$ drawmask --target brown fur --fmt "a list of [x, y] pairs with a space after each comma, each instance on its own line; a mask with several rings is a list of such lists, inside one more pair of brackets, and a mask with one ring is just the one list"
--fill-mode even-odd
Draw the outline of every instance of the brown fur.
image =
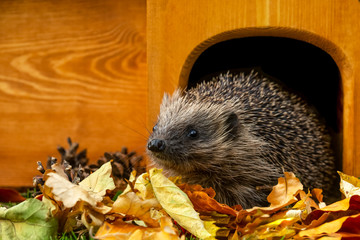
[[[334, 178], [334, 158], [330, 146], [330, 138], [325, 127], [321, 122], [316, 112], [297, 96], [284, 90], [280, 85], [265, 78], [260, 77], [255, 73], [248, 75], [233, 76], [229, 74], [221, 75], [210, 82], [203, 83], [183, 94], [178, 90], [171, 96], [165, 94], [160, 110], [156, 127], [149, 138], [149, 143], [155, 139], [161, 139], [165, 144], [165, 149], [161, 151], [147, 151], [151, 159], [156, 166], [163, 168], [170, 175], [181, 175], [186, 182], [214, 188], [217, 194], [216, 199], [221, 202], [231, 205], [240, 204], [245, 208], [265, 204], [268, 191], [256, 190], [257, 186], [273, 186], [284, 170], [294, 172], [306, 187], [314, 187], [329, 188]], [[197, 135], [194, 139], [189, 137], [189, 132], [193, 129], [197, 131]]]

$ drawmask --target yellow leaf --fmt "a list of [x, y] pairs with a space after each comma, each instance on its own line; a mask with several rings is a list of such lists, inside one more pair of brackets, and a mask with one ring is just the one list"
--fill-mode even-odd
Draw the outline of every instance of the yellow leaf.
[[114, 203], [112, 208], [112, 212], [115, 213], [131, 216], [144, 221], [147, 225], [155, 227], [159, 226], [158, 220], [152, 217], [157, 214], [152, 212], [152, 210], [160, 210], [161, 206], [156, 198], [148, 199], [142, 199], [137, 195], [133, 192], [129, 192], [124, 195], [120, 195]]
[[[139, 176], [136, 179], [136, 171], [133, 171], [130, 176], [129, 181], [132, 185], [133, 183], [133, 187], [136, 191], [136, 194], [142, 198], [143, 199], [148, 199], [155, 198], [153, 191], [152, 186], [150, 182], [148, 173], [144, 173]], [[122, 195], [124, 195], [127, 193], [132, 191], [132, 190], [129, 183], [123, 192]]]
[[[136, 171], [132, 171], [131, 173], [128, 181], [131, 183], [135, 182], [136, 178]], [[127, 185], [123, 192], [122, 191], [122, 195], [123, 195], [133, 190], [131, 188], [129, 183], [128, 185], [127, 183]]]
[[340, 236], [327, 236], [319, 238], [319, 240], [340, 240], [343, 238]]
[[350, 205], [350, 198], [346, 198], [346, 199], [341, 200], [333, 203], [329, 205], [322, 208], [321, 207], [321, 211], [331, 211], [329, 212], [338, 211], [344, 211], [349, 209]]
[[134, 188], [138, 191], [137, 194], [138, 195], [143, 199], [150, 199], [155, 197], [152, 186], [150, 182], [149, 176], [148, 173], [143, 173], [137, 178], [135, 184], [134, 183]]
[[103, 164], [100, 168], [91, 174], [86, 178], [79, 183], [79, 187], [80, 186], [84, 189], [90, 193], [94, 193], [98, 196], [103, 196], [106, 194], [106, 190], [112, 190], [116, 187], [113, 179], [111, 176], [112, 171], [111, 162], [106, 162], [108, 163]]
[[162, 170], [154, 168], [149, 170], [150, 179], [155, 195], [161, 205], [166, 212], [181, 226], [197, 237], [203, 239], [210, 237], [212, 235], [204, 228], [204, 222], [200, 218], [198, 214], [194, 209], [192, 204], [187, 195], [176, 186], [173, 182], [168, 179], [162, 174]]
[[344, 194], [346, 198], [349, 198], [354, 195], [360, 195], [360, 179], [357, 178], [353, 176], [350, 176], [339, 171], [338, 170], [338, 174], [340, 175], [340, 191]]
[[293, 236], [297, 233], [296, 232], [294, 229], [288, 228], [284, 228], [278, 231], [268, 232], [264, 234], [260, 234], [256, 236], [258, 240], [259, 239], [266, 239], [277, 238], [281, 238], [285, 236], [285, 238], [290, 238], [288, 237]]
[[215, 221], [204, 221], [204, 225], [206, 230], [211, 234], [211, 236], [207, 238], [205, 238], [205, 240], [209, 240], [216, 239], [216, 237], [220, 237], [225, 238], [223, 237], [228, 237], [230, 230], [226, 228], [222, 227], [220, 227], [216, 226]]

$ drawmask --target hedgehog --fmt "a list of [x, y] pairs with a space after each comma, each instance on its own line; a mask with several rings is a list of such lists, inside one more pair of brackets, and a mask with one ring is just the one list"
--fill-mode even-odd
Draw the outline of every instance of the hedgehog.
[[284, 171], [293, 172], [301, 181], [306, 188], [322, 188], [325, 192], [330, 190], [334, 182], [335, 170], [335, 160], [334, 153], [331, 148], [331, 139], [326, 125], [314, 107], [310, 106], [303, 98], [288, 89], [278, 82], [263, 76], [257, 72], [253, 71], [249, 74], [242, 73], [236, 74], [229, 72], [219, 74], [210, 81], [200, 83], [195, 87], [185, 91], [176, 90], [172, 96], [165, 94], [160, 108], [157, 122], [153, 128], [147, 143], [147, 152], [152, 166], [162, 168], [167, 176], [181, 176], [184, 181], [190, 184], [197, 184], [214, 189], [216, 193], [215, 200], [228, 205], [240, 205], [244, 208], [249, 208], [255, 206], [263, 206], [267, 204], [266, 198], [272, 186], [276, 184], [279, 177], [283, 176]]

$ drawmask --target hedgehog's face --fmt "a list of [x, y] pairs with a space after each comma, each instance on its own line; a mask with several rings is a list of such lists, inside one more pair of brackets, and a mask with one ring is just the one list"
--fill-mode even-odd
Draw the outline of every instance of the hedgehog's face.
[[238, 126], [238, 119], [235, 113], [224, 111], [220, 108], [210, 104], [187, 102], [176, 92], [172, 98], [165, 97], [161, 106], [157, 124], [154, 126], [153, 131], [149, 138], [147, 146], [147, 152], [153, 161], [161, 167], [179, 172], [189, 172], [197, 170], [206, 170], [214, 157], [218, 152], [224, 149], [218, 149], [225, 146], [229, 143], [237, 136]]

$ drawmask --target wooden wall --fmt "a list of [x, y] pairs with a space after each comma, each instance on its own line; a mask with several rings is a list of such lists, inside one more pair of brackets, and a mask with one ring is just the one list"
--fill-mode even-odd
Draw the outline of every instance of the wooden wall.
[[0, 186], [32, 186], [32, 177], [37, 174], [36, 161], [45, 162], [48, 156], [60, 157], [56, 150], [57, 145], [67, 146], [66, 140], [68, 136], [80, 144], [80, 148], [87, 148], [90, 159], [94, 161], [106, 151], [120, 150], [123, 145], [142, 154], [146, 140], [146, 115], [147, 93], [146, 68], [146, 38], [145, 34], [146, 8], [146, 0], [65, 0], [59, 1], [37, 0], [18, 1], [2, 0], [0, 4], [0, 170]]

